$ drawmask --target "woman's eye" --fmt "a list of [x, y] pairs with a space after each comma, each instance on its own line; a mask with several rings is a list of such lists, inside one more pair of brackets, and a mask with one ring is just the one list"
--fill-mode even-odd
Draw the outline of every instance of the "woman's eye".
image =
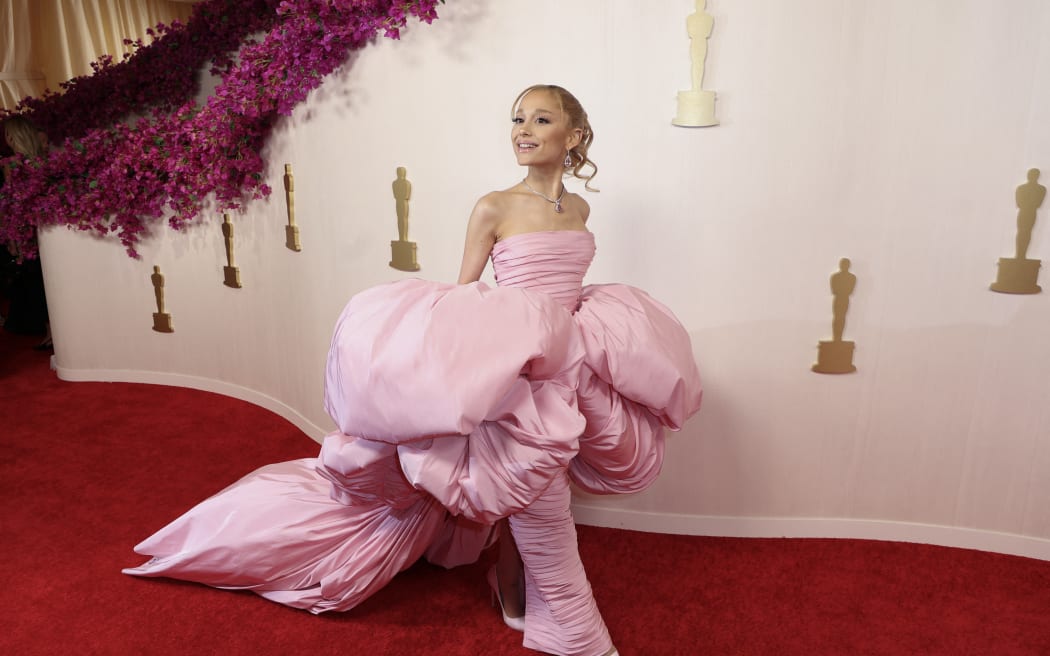
[[521, 124], [524, 122], [522, 118], [518, 117], [516, 117], [512, 119], [512, 123], [517, 124]]
[[543, 124], [549, 124], [550, 120], [546, 118], [537, 118], [537, 122]]

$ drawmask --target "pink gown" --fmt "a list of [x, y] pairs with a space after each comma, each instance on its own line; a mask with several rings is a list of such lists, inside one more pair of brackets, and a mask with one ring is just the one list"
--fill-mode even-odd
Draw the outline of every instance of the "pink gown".
[[475, 562], [493, 538], [492, 524], [507, 516], [525, 565], [526, 605], [524, 646], [554, 654], [595, 656], [612, 646], [580, 561], [570, 506], [570, 481], [593, 493], [625, 493], [646, 489], [660, 472], [665, 427], [675, 430], [700, 407], [701, 387], [688, 335], [670, 311], [641, 291], [624, 285], [581, 285], [595, 251], [593, 235], [585, 231], [542, 231], [511, 236], [496, 243], [491, 255], [499, 287], [448, 284], [412, 279], [372, 288], [353, 297], [337, 322], [326, 368], [325, 406], [338, 428], [324, 439], [319, 456], [264, 466], [204, 501], [134, 548], [151, 559], [125, 574], [183, 579], [223, 588], [249, 589], [273, 601], [317, 613], [354, 608], [421, 557], [446, 567]]

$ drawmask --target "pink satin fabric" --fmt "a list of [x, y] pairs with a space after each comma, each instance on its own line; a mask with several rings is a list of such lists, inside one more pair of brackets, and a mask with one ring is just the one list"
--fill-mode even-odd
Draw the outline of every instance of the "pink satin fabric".
[[555, 299], [571, 312], [578, 307], [582, 290], [583, 277], [590, 265], [595, 253], [593, 234], [587, 231], [540, 231], [514, 235], [499, 241], [494, 245], [491, 256], [497, 284], [501, 287], [521, 288], [543, 293]]
[[639, 290], [621, 285], [581, 286], [595, 251], [592, 233], [579, 230], [516, 234], [497, 243], [491, 254], [499, 288], [479, 283], [459, 286], [412, 279], [367, 290], [353, 297], [337, 323], [326, 369], [325, 406], [339, 429], [325, 438], [318, 458], [268, 465], [201, 503], [135, 548], [153, 559], [125, 573], [192, 580], [218, 587], [251, 589], [272, 600], [316, 613], [353, 608], [422, 556], [447, 567], [474, 562], [493, 538], [492, 523], [508, 516], [526, 568], [526, 646], [556, 654], [598, 655], [612, 646], [577, 553], [568, 481], [596, 493], [635, 492], [651, 485], [662, 465], [664, 428], [676, 429], [700, 407], [700, 384], [688, 336], [670, 311]]

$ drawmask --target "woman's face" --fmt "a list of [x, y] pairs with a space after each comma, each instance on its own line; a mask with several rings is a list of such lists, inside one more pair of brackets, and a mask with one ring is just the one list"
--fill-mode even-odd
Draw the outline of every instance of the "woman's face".
[[572, 130], [556, 95], [544, 89], [537, 89], [525, 94], [515, 111], [511, 133], [512, 145], [519, 165], [528, 166], [556, 163], [561, 164], [565, 158], [567, 151], [579, 142], [579, 130]]

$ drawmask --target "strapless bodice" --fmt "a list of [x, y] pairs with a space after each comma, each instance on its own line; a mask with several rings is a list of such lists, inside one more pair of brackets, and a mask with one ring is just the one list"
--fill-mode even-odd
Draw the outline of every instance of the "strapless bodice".
[[570, 311], [575, 311], [579, 305], [583, 279], [594, 257], [595, 246], [593, 233], [583, 230], [561, 230], [522, 233], [510, 236], [499, 241], [493, 247], [491, 257], [498, 286], [523, 288], [547, 294], [553, 297]]

